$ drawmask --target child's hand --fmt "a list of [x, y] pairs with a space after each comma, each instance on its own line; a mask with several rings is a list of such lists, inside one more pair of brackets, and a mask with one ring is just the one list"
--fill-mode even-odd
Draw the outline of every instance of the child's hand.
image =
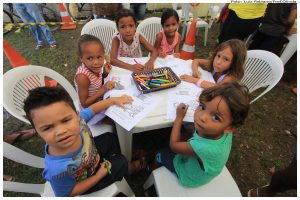
[[133, 65], [133, 70], [131, 71], [140, 71], [144, 70], [144, 66], [138, 63]]
[[[108, 171], [106, 167], [105, 166], [105, 162], [103, 162], [102, 164], [101, 162], [101, 167], [100, 168], [97, 172], [96, 174], [102, 177], [105, 177], [108, 173]], [[111, 163], [107, 160], [106, 161], [111, 169], [112, 166]]]
[[192, 83], [196, 83], [199, 79], [200, 78], [196, 78], [192, 76], [184, 74], [185, 75], [181, 75], [180, 78], [181, 80]]
[[196, 70], [192, 72], [192, 76], [196, 78], [200, 78], [201, 76], [201, 72], [198, 70]]
[[133, 98], [132, 97], [127, 95], [124, 95], [120, 97], [115, 97], [115, 99], [114, 104], [119, 106], [123, 108], [124, 108], [124, 104], [131, 104], [133, 102]]
[[159, 51], [159, 57], [164, 58], [167, 56], [166, 52], [162, 51]]
[[180, 53], [173, 53], [173, 56], [176, 58], [180, 58]]
[[115, 81], [107, 81], [104, 85], [104, 87], [107, 91], [113, 89], [115, 85]]
[[104, 72], [105, 74], [109, 74], [110, 70], [111, 72], [112, 67], [110, 63], [111, 62], [107, 62], [104, 66]]
[[149, 61], [145, 63], [145, 69], [153, 69], [154, 67], [154, 63], [150, 61]]
[[188, 109], [189, 105], [182, 103], [180, 103], [177, 108], [176, 113], [176, 117], [182, 119], [183, 119]]

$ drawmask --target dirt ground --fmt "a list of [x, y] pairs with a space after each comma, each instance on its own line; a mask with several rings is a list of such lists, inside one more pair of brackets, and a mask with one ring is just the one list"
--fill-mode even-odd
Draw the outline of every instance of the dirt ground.
[[[297, 144], [297, 113], [296, 109], [297, 101], [296, 95], [291, 92], [286, 82], [279, 82], [272, 90], [251, 105], [250, 113], [244, 125], [234, 133], [232, 149], [229, 160], [226, 166], [234, 178], [243, 196], [247, 196], [247, 191], [251, 188], [267, 184], [270, 180], [271, 176], [271, 169], [279, 170], [287, 166], [291, 161], [295, 153]], [[80, 35], [82, 25], [78, 25], [75, 30], [58, 31], [54, 33], [59, 47], [55, 50], [51, 50], [47, 47], [38, 51], [34, 51], [35, 41], [33, 37], [26, 28], [19, 33], [11, 33], [3, 37], [8, 40], [17, 51], [32, 64], [48, 67], [59, 72], [63, 75], [73, 84], [73, 78], [76, 68], [79, 63], [76, 53], [76, 41]], [[156, 130], [145, 133], [134, 134], [133, 140], [133, 149], [145, 148], [152, 156], [158, 148], [167, 146], [171, 128]], [[4, 158], [3, 163], [4, 174], [10, 174], [16, 177], [16, 181], [32, 183], [42, 183], [43, 179], [41, 175], [42, 171], [15, 163]], [[216, 43], [216, 39], [218, 34], [218, 25], [214, 25], [209, 31], [207, 46], [203, 47], [203, 41], [204, 29], [200, 30], [200, 36], [197, 36], [196, 53], [196, 58], [206, 58], [209, 52]], [[18, 142], [14, 145], [38, 156], [43, 156], [44, 152], [44, 143], [37, 135], [32, 138], [23, 142]], [[128, 182], [137, 196], [144, 196], [143, 185], [150, 173], [148, 172], [144, 172], [131, 177], [127, 177]], [[3, 119], [3, 129], [4, 133], [9, 133], [31, 127], [9, 115], [8, 117]], [[4, 196], [35, 196], [32, 194], [28, 194], [8, 192], [4, 192]], [[293, 190], [278, 194], [278, 196], [297, 196], [296, 190]], [[4, 53], [3, 55], [4, 59], [4, 73], [10, 69], [11, 67]], [[151, 196], [155, 194], [153, 187], [149, 192]]]

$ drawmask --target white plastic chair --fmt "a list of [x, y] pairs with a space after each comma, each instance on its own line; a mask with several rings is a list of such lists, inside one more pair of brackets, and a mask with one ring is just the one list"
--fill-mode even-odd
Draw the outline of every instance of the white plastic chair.
[[[9, 159], [22, 164], [33, 167], [38, 168], [44, 168], [44, 159], [40, 157], [30, 154], [16, 147], [5, 142], [3, 142], [3, 156]], [[44, 184], [38, 184], [24, 183], [7, 181], [3, 181], [3, 191], [10, 191], [17, 192], [32, 193], [47, 197], [54, 197], [55, 195], [49, 182], [45, 182]], [[81, 196], [97, 197], [102, 196], [104, 197], [109, 196], [115, 196], [121, 192], [127, 196], [133, 197], [135, 196], [128, 184], [124, 178], [120, 181], [118, 181], [103, 189], [86, 195]]]
[[95, 19], [91, 21], [84, 25], [81, 31], [81, 35], [85, 34], [89, 34], [98, 37], [103, 44], [105, 49], [105, 53], [108, 55], [110, 54], [112, 41], [114, 34], [119, 31], [117, 31], [116, 23], [113, 21], [105, 19]]
[[[25, 66], [14, 68], [6, 72], [3, 76], [3, 88], [6, 88], [3, 92], [3, 105], [6, 110], [12, 115], [18, 119], [28, 124], [31, 124], [25, 117], [25, 113], [23, 109], [24, 101], [28, 95], [28, 91], [37, 87], [45, 86], [45, 77], [48, 77], [52, 79], [57, 81], [69, 94], [73, 100], [75, 106], [78, 111], [79, 109], [79, 99], [76, 91], [70, 83], [61, 75], [55, 71], [51, 69], [45, 67], [30, 65]], [[107, 132], [114, 132], [113, 126], [106, 124], [97, 124], [89, 126], [94, 137]]]
[[284, 65], [285, 65], [297, 50], [297, 34], [293, 34], [291, 35], [285, 36], [289, 41], [285, 48], [280, 56], [280, 58], [282, 61]]
[[156, 34], [163, 30], [162, 27], [161, 22], [161, 18], [157, 17], [151, 17], [141, 21], [142, 22], [138, 25], [137, 30], [138, 32], [143, 35], [148, 42], [152, 45], [154, 45], [155, 39]]
[[244, 76], [240, 82], [248, 87], [250, 93], [262, 87], [266, 87], [264, 91], [258, 96], [250, 102], [252, 103], [269, 91], [279, 82], [283, 74], [283, 64], [280, 58], [276, 55], [270, 52], [262, 50], [248, 50], [247, 53], [247, 57], [246, 62], [244, 67], [245, 71]]
[[188, 188], [181, 185], [177, 177], [164, 167], [161, 167], [153, 171], [143, 186], [145, 190], [154, 184], [157, 194], [160, 197], [220, 197], [242, 197], [238, 187], [227, 168], [225, 166], [220, 174], [207, 184], [200, 186], [196, 188]]

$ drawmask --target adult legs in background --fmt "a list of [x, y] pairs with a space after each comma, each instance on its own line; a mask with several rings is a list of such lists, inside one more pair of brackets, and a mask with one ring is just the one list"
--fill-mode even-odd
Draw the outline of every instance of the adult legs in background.
[[146, 3], [130, 3], [130, 8], [133, 13], [134, 13], [138, 20], [144, 20], [145, 13], [146, 9]]
[[270, 184], [265, 186], [260, 187], [255, 189], [252, 189], [248, 191], [248, 196], [254, 197], [258, 196], [262, 196], [269, 197], [273, 196], [277, 193], [285, 191], [291, 189], [297, 189], [297, 165], [296, 154], [288, 167], [282, 170], [277, 171], [272, 175]]
[[[24, 23], [28, 23], [32, 22], [37, 23], [41, 22], [45, 22], [45, 21], [41, 13], [41, 11], [38, 5], [29, 3], [24, 4], [20, 3], [21, 4], [14, 4], [14, 6], [17, 12]], [[44, 42], [43, 34], [50, 45], [54, 45], [56, 42], [48, 26], [47, 25], [43, 26], [39, 25], [36, 25], [32, 26], [28, 26], [35, 37], [39, 45], [45, 45], [45, 40]]]
[[262, 18], [250, 19], [242, 19], [238, 17], [234, 11], [230, 10], [229, 9], [229, 14], [224, 24], [218, 39], [219, 39], [219, 43], [221, 43], [230, 39], [238, 39], [243, 40], [256, 30]]

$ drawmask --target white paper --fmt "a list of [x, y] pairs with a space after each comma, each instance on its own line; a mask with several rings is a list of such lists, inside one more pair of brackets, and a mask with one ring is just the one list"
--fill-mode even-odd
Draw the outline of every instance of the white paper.
[[124, 86], [124, 89], [122, 90], [113, 89], [109, 91], [104, 94], [104, 99], [108, 98], [110, 96], [117, 96], [120, 94], [126, 94], [131, 96], [134, 95], [138, 95], [142, 93], [137, 89], [132, 77], [131, 74], [129, 74], [113, 75], [109, 74], [107, 78], [105, 79], [109, 80], [113, 80], [119, 83]]
[[177, 86], [176, 90], [170, 90], [168, 93], [168, 101], [167, 118], [173, 120], [175, 120], [176, 116], [176, 111], [177, 107], [180, 103], [184, 103], [188, 105], [189, 105], [189, 107], [183, 121], [190, 122], [194, 122], [194, 113], [196, 109], [199, 104], [199, 97], [203, 89], [198, 87], [194, 84], [185, 82], [182, 82], [181, 84]]
[[[182, 81], [176, 88], [175, 90], [169, 90], [168, 95], [168, 101], [167, 118], [173, 120], [175, 120], [176, 116], [176, 111], [177, 107], [180, 103], [184, 103], [189, 105], [188, 111], [187, 112], [183, 120], [183, 121], [190, 122], [194, 122], [194, 113], [196, 109], [199, 104], [199, 97], [203, 90], [203, 88], [200, 88], [194, 84]], [[202, 78], [207, 81], [209, 81], [215, 83], [211, 73], [207, 71], [201, 69]]]
[[127, 104], [124, 108], [114, 105], [110, 107], [106, 110], [105, 114], [111, 118], [121, 126], [127, 130], [128, 131], [130, 131], [136, 124], [150, 113], [157, 105], [162, 99], [161, 97], [157, 95], [152, 93], [153, 94], [147, 94], [133, 95], [133, 100], [134, 100], [132, 104]]

